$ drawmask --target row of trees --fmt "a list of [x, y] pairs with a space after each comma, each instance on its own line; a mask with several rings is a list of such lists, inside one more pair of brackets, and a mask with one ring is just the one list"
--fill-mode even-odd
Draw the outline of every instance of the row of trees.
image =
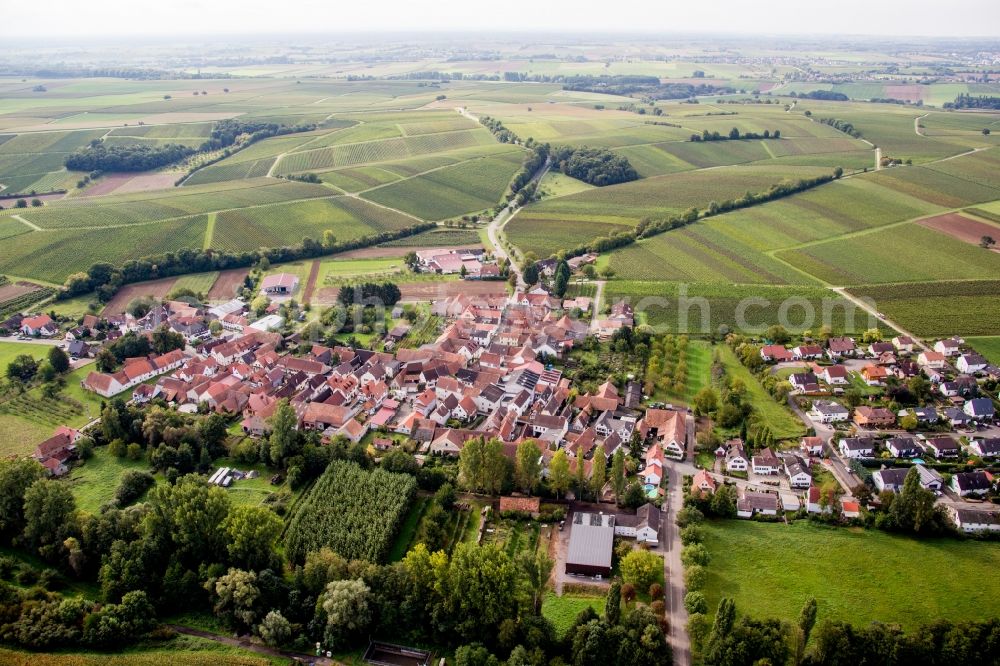
[[834, 128], [855, 138], [861, 138], [862, 136], [861, 132], [851, 122], [835, 118], [822, 118], [818, 121]]
[[722, 202], [711, 202], [704, 212], [692, 207], [680, 215], [644, 217], [633, 230], [617, 232], [608, 236], [599, 237], [577, 247], [567, 250], [562, 254], [566, 259], [592, 252], [601, 253], [629, 245], [640, 239], [649, 237], [693, 223], [703, 216], [707, 217], [778, 199], [816, 187], [840, 178], [843, 174], [842, 167], [836, 167], [831, 174], [792, 181], [786, 181], [773, 185], [766, 191], [755, 193], [748, 192], [737, 199], [726, 200]]
[[191, 273], [216, 271], [254, 266], [265, 260], [269, 263], [288, 262], [342, 252], [400, 239], [435, 228], [435, 223], [421, 223], [399, 230], [369, 235], [348, 241], [339, 241], [331, 237], [319, 242], [311, 238], [304, 238], [300, 245], [240, 252], [230, 252], [214, 249], [180, 249], [175, 251], [128, 261], [119, 267], [106, 263], [96, 263], [87, 270], [69, 276], [56, 298], [63, 299], [96, 291], [100, 300], [106, 303], [123, 284]]
[[691, 637], [693, 645], [706, 666], [751, 666], [755, 664], [792, 664], [796, 666], [845, 666], [853, 664], [879, 664], [885, 666], [994, 663], [1000, 651], [1000, 622], [995, 618], [983, 621], [953, 622], [942, 620], [921, 627], [907, 634], [897, 625], [876, 622], [864, 627], [856, 627], [844, 621], [826, 621], [816, 624], [818, 607], [815, 599], [808, 599], [795, 623], [771, 618], [737, 617], [737, 608], [732, 598], [722, 598], [710, 629], [707, 623], [700, 622]]
[[988, 109], [995, 110], [1000, 109], [1000, 96], [982, 95], [972, 95], [965, 93], [960, 93], [956, 98], [954, 102], [946, 102], [943, 106], [947, 108], [961, 109], [965, 108], [984, 109]]
[[742, 132], [734, 126], [727, 135], [723, 135], [716, 131], [710, 131], [706, 129], [700, 134], [692, 134], [689, 140], [692, 142], [707, 142], [737, 140], [748, 140], [781, 139], [780, 130], [769, 131], [765, 129], [762, 133], [752, 132]]

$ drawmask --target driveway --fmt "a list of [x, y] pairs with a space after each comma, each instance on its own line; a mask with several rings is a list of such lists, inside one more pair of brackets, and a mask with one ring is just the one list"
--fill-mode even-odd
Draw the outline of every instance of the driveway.
[[668, 495], [665, 505], [667, 509], [662, 516], [663, 522], [660, 543], [664, 550], [665, 584], [665, 602], [669, 628], [668, 641], [672, 648], [674, 663], [679, 666], [689, 666], [691, 662], [690, 651], [690, 641], [686, 631], [688, 615], [683, 602], [685, 593], [683, 579], [683, 568], [680, 557], [682, 545], [680, 540], [679, 529], [675, 523], [675, 516], [683, 507], [682, 479], [684, 474], [693, 474], [695, 470], [691, 464], [667, 461]]

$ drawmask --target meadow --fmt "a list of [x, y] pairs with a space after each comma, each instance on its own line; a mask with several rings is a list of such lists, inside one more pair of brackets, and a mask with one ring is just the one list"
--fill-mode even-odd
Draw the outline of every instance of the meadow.
[[[966, 342], [972, 346], [975, 350], [987, 358], [993, 365], [1000, 365], [1000, 336], [984, 336], [982, 337], [966, 337]], [[994, 328], [994, 332], [998, 329]]]
[[[952, 621], [987, 619], [1000, 613], [1000, 603], [989, 585], [983, 585], [983, 573], [1000, 566], [1000, 546], [994, 543], [947, 539], [923, 540], [871, 530], [818, 526], [800, 520], [789, 525], [730, 520], [705, 523], [705, 545], [711, 557], [704, 591], [712, 613], [723, 596], [734, 598], [739, 612], [759, 618], [774, 617], [794, 622], [807, 598], [816, 597], [818, 604], [818, 620], [845, 620], [859, 627], [874, 621], [896, 623], [909, 630], [944, 617]], [[919, 594], [914, 592], [914, 576], [926, 580]]]

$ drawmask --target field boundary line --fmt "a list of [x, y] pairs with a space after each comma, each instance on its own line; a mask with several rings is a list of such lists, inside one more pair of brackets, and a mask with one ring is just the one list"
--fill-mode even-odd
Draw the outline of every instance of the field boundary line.
[[208, 214], [207, 224], [204, 236], [203, 247], [202, 249], [206, 250], [210, 248], [213, 240], [217, 213], [212, 213]]
[[18, 214], [13, 214], [9, 217], [18, 221], [22, 223], [27, 226], [34, 231], [43, 231], [43, 229], [37, 225], [33, 223], [22, 217]]
[[383, 183], [366, 189], [355, 192], [354, 194], [361, 195], [380, 189], [406, 181], [421, 177], [427, 174], [468, 163], [480, 159], [485, 159], [491, 156], [480, 156], [478, 157], [473, 157], [453, 163], [432, 168], [425, 171], [414, 174], [410, 176], [401, 177], [400, 179], [387, 183]]
[[410, 213], [388, 206], [366, 199], [355, 194], [347, 193], [344, 196], [356, 199], [377, 207], [392, 211], [399, 214], [422, 223], [430, 221], [418, 217]]

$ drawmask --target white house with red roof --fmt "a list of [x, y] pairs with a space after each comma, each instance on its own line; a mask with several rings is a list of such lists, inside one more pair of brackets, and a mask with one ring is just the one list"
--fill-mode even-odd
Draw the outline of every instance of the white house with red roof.
[[20, 329], [23, 335], [32, 336], [50, 337], [56, 335], [59, 331], [58, 326], [48, 314], [41, 314], [22, 319]]

